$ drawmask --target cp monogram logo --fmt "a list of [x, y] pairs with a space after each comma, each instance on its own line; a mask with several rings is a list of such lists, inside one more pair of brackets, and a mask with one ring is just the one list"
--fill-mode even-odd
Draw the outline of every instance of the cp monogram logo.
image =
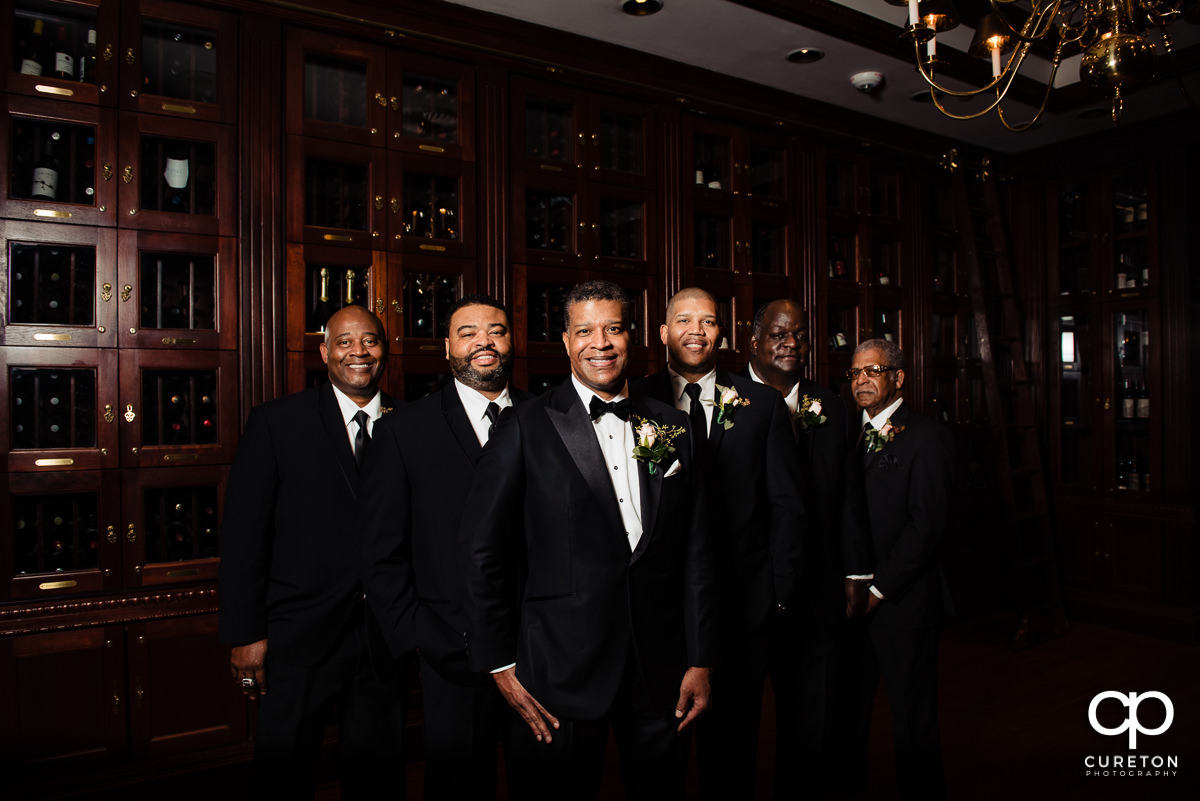
[[[1129, 748], [1135, 750], [1137, 733], [1153, 736], [1165, 732], [1173, 722], [1174, 713], [1173, 704], [1165, 694], [1155, 691], [1139, 694], [1131, 691], [1128, 695], [1114, 691], [1106, 691], [1098, 694], [1091, 701], [1088, 712], [1089, 721], [1093, 729], [1099, 733], [1110, 736], [1114, 736], [1128, 730]], [[1117, 728], [1108, 728], [1101, 726], [1097, 719], [1096, 712], [1100, 702], [1108, 698], [1116, 699], [1129, 709], [1129, 717]], [[1165, 708], [1165, 719], [1157, 729], [1145, 729], [1138, 721], [1138, 706], [1145, 698], [1154, 698], [1159, 700]]]

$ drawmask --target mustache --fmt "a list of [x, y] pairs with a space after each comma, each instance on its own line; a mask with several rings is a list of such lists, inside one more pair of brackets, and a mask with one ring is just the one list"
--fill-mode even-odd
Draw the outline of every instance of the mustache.
[[485, 352], [489, 352], [498, 355], [498, 353], [493, 345], [486, 345], [478, 348], [468, 354], [467, 359], [473, 359], [475, 355]]

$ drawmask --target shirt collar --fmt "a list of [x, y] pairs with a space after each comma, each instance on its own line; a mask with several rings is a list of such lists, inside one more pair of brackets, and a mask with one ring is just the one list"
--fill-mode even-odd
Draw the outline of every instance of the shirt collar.
[[377, 391], [367, 406], [359, 407], [357, 403], [335, 386], [332, 387], [340, 409], [344, 425], [348, 426], [354, 416], [360, 409], [365, 410], [371, 420], [377, 420], [381, 415], [381, 392]]
[[[792, 384], [792, 387], [784, 397], [785, 406], [793, 412], [798, 410], [799, 392], [799, 381]], [[748, 370], [751, 378], [755, 383], [766, 384], [758, 374], [755, 369], [752, 363], [748, 363]]]
[[[573, 373], [571, 379], [574, 386], [582, 402], [585, 409], [589, 409], [592, 396], [599, 397], [593, 390], [582, 384]], [[628, 382], [626, 381], [621, 391], [616, 396], [612, 398], [611, 402], [619, 401], [629, 397], [628, 392]]]
[[715, 396], [716, 369], [715, 367], [704, 376], [694, 382], [690, 382], [676, 372], [668, 365], [668, 373], [670, 377], [675, 400], [679, 400], [684, 396], [685, 388], [688, 383], [697, 383], [701, 387], [700, 398], [710, 399]]
[[488, 405], [494, 401], [502, 409], [512, 405], [507, 384], [498, 397], [493, 401], [475, 389], [464, 384], [456, 378], [454, 382], [459, 396], [469, 420], [480, 420], [485, 416]]
[[862, 413], [863, 423], [870, 422], [873, 428], [877, 429], [881, 429], [900, 406], [903, 401], [902, 395], [872, 419], [864, 408]]

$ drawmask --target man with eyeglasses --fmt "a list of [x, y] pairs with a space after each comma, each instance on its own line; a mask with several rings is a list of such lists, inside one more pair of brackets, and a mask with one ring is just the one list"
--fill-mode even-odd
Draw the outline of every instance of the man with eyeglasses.
[[843, 567], [841, 559], [842, 523], [846, 460], [851, 442], [847, 407], [841, 396], [803, 375], [811, 351], [808, 314], [792, 299], [777, 299], [759, 308], [751, 326], [750, 361], [742, 373], [781, 392], [790, 415], [800, 464], [800, 486], [806, 518], [803, 546], [803, 566], [788, 613], [778, 616], [769, 669], [777, 712], [775, 798], [805, 797], [820, 798], [835, 795], [835, 784], [841, 781], [848, 702], [838, 680], [840, 641], [844, 622]]
[[893, 342], [876, 338], [859, 344], [847, 374], [855, 400], [863, 413], [849, 480], [865, 495], [865, 504], [847, 504], [847, 543], [846, 616], [865, 617], [866, 634], [862, 657], [855, 661], [862, 673], [854, 720], [852, 781], [865, 777], [866, 746], [875, 691], [881, 678], [886, 685], [896, 749], [897, 780], [902, 799], [943, 799], [945, 791], [937, 713], [936, 665], [939, 616], [942, 608], [942, 579], [938, 557], [939, 545], [946, 528], [948, 500], [953, 477], [953, 444], [949, 431], [904, 403], [905, 355]]

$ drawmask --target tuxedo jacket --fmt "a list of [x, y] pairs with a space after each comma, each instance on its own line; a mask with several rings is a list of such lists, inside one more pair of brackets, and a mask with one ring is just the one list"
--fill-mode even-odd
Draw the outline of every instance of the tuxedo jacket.
[[872, 615], [874, 624], [894, 628], [919, 628], [937, 625], [942, 607], [939, 547], [947, 525], [949, 494], [953, 478], [953, 439], [947, 429], [917, 412], [905, 401], [889, 419], [897, 429], [894, 439], [875, 453], [855, 453], [850, 461], [861, 466], [857, 473], [865, 499], [865, 521], [846, 527], [850, 540], [847, 550], [848, 572], [855, 574], [874, 574], [873, 584], [886, 598]]
[[[243, 431], [230, 475], [220, 533], [219, 628], [222, 641], [239, 646], [267, 638], [271, 654], [292, 665], [313, 666], [326, 656], [346, 626], [361, 588], [354, 530], [359, 487], [358, 470], [333, 388], [326, 384], [254, 407]], [[393, 408], [395, 400], [383, 394], [382, 407]]]
[[[698, 448], [710, 539], [717, 568], [718, 606], [727, 634], [722, 637], [727, 643], [748, 632], [758, 630], [774, 612], [776, 604], [792, 604], [800, 567], [806, 511], [801, 500], [799, 464], [786, 408], [779, 393], [771, 387], [717, 369], [716, 385], [733, 388], [751, 403], [733, 411], [731, 429], [717, 423], [715, 409], [711, 419], [706, 447]], [[674, 393], [669, 373], [665, 370], [637, 382], [633, 389], [674, 407]]]
[[[394, 657], [418, 647], [443, 677], [451, 681], [470, 679], [466, 658], [466, 616], [457, 598], [460, 582], [456, 551], [460, 525], [467, 508], [465, 502], [482, 449], [464, 407], [457, 386], [453, 381], [440, 390], [378, 420], [362, 468], [359, 515], [364, 583], [368, 599]], [[510, 387], [510, 397], [514, 405], [533, 398], [531, 394]]]
[[633, 397], [632, 415], [685, 429], [674, 441], [675, 453], [651, 475], [645, 463], [638, 464], [643, 536], [632, 552], [594, 426], [571, 380], [503, 415], [477, 466], [476, 479], [467, 500], [460, 541], [471, 665], [482, 672], [516, 663], [516, 674], [526, 689], [554, 715], [583, 720], [597, 719], [611, 707], [625, 672], [628, 649], [632, 648], [653, 705], [667, 715], [677, 701], [681, 677], [689, 666], [713, 666], [715, 659], [712, 571], [685, 414], [649, 398]]

